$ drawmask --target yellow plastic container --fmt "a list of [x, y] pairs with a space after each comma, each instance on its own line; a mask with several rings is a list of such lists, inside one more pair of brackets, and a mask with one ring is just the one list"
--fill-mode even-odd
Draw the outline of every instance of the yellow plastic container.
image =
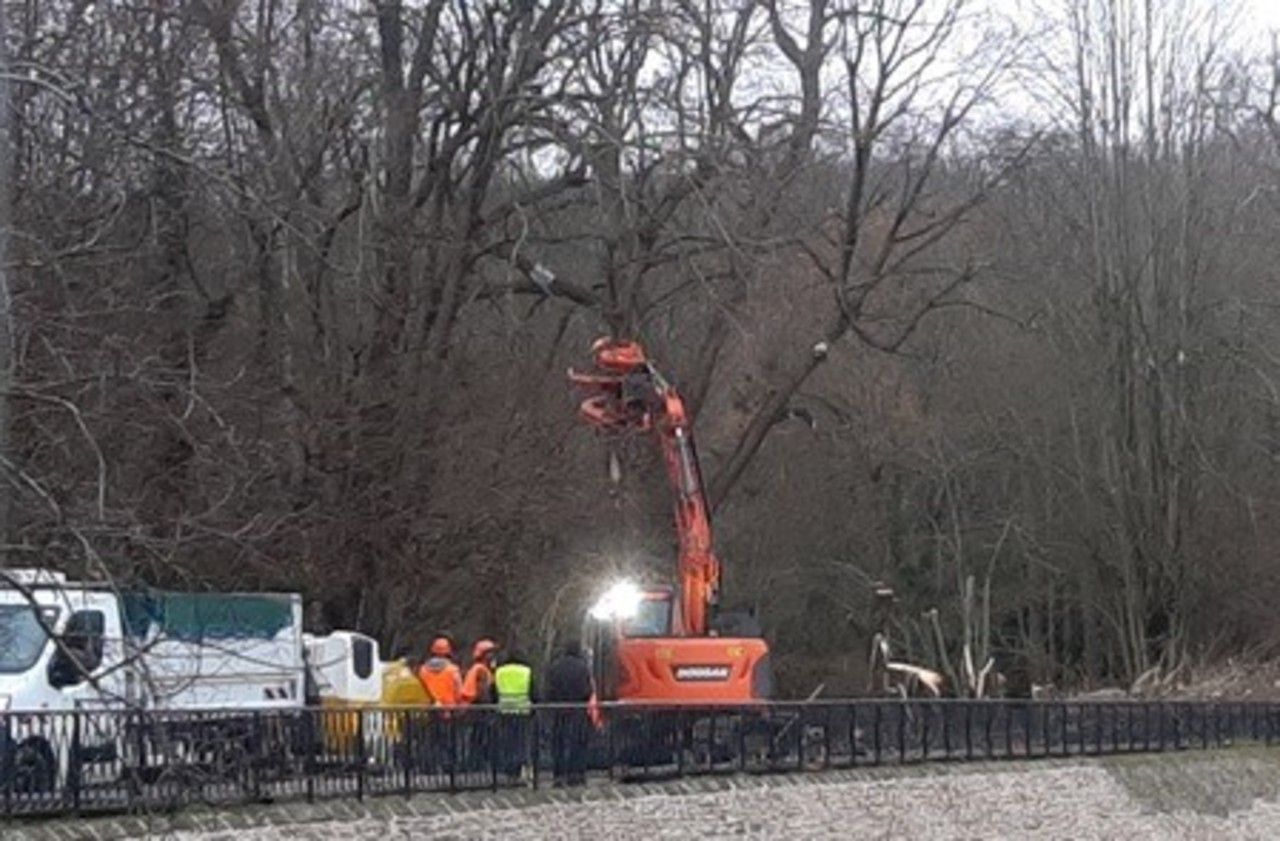
[[429, 706], [429, 699], [421, 682], [403, 659], [386, 663], [382, 679], [382, 688], [381, 705], [390, 707], [405, 706]]
[[408, 714], [404, 711], [396, 712], [394, 708], [413, 707], [425, 707], [430, 705], [430, 700], [421, 682], [403, 659], [387, 663], [383, 673], [380, 707], [387, 708], [383, 716], [383, 732], [389, 743], [396, 744], [401, 740], [405, 720]]
[[382, 676], [381, 695], [377, 703], [339, 698], [322, 698], [322, 734], [326, 751], [332, 755], [355, 756], [359, 750], [357, 739], [362, 716], [366, 739], [376, 738], [380, 730], [383, 740], [392, 745], [400, 742], [407, 713], [396, 708], [429, 706], [429, 699], [420, 681], [403, 659], [386, 663]]

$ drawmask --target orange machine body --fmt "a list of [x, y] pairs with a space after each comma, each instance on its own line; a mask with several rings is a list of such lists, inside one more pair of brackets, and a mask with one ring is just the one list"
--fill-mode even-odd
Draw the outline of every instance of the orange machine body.
[[636, 638], [623, 636], [618, 640], [616, 657], [618, 677], [611, 697], [629, 702], [663, 704], [744, 704], [768, 698], [768, 647], [763, 639], [747, 637], [678, 637]]

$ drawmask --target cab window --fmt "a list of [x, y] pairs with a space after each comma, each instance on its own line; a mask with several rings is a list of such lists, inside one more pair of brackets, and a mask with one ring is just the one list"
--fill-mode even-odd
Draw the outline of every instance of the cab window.
[[641, 601], [635, 616], [625, 622], [623, 626], [623, 635], [630, 637], [657, 637], [670, 635], [672, 604], [670, 597], [656, 598], [646, 598]]
[[17, 605], [0, 605], [0, 673], [20, 673], [31, 667], [41, 655], [49, 638], [49, 631], [57, 617], [57, 608], [36, 608], [27, 604]]
[[371, 641], [365, 638], [355, 637], [352, 642], [353, 669], [357, 678], [363, 680], [369, 678], [373, 670], [373, 645]]

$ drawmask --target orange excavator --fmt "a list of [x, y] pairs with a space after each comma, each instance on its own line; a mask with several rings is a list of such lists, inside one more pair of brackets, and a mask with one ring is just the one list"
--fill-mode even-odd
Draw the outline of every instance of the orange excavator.
[[657, 371], [638, 342], [606, 338], [598, 340], [592, 348], [596, 370], [585, 374], [569, 370], [570, 381], [586, 395], [579, 409], [580, 417], [599, 432], [616, 435], [653, 433], [660, 443], [673, 496], [679, 550], [679, 586], [635, 587], [623, 584], [608, 593], [592, 612], [588, 627], [600, 699], [644, 703], [737, 704], [767, 699], [773, 690], [768, 648], [751, 616], [720, 610], [721, 565], [714, 551], [709, 511], [688, 413], [678, 391]]

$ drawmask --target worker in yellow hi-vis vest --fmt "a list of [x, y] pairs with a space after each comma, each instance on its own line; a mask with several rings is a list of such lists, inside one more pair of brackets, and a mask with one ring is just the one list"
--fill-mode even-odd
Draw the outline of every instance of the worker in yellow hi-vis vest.
[[500, 664], [493, 674], [499, 710], [499, 767], [509, 780], [515, 781], [520, 777], [529, 752], [529, 728], [531, 705], [534, 698], [533, 671], [522, 654], [512, 650], [500, 659]]

